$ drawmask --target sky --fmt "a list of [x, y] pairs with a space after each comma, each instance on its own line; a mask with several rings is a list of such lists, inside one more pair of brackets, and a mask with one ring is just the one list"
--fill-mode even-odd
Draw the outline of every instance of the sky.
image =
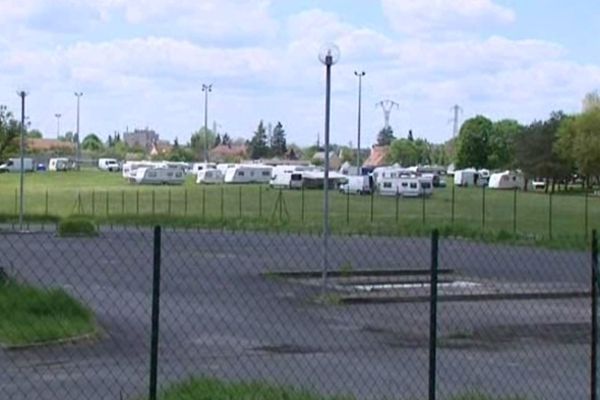
[[20, 117], [18, 90], [27, 90], [26, 113], [32, 127], [41, 130], [45, 137], [56, 137], [60, 121], [60, 134], [76, 128], [76, 92], [81, 92], [81, 136], [93, 132], [105, 140], [110, 133], [149, 127], [165, 139], [185, 143], [204, 123], [204, 95], [201, 84], [213, 84], [208, 97], [208, 126], [233, 137], [250, 138], [261, 119], [267, 124], [282, 121], [288, 141], [306, 147], [324, 136], [325, 68], [318, 60], [319, 49], [328, 42], [340, 47], [340, 59], [332, 68], [331, 143], [357, 145], [358, 80], [353, 71], [366, 71], [362, 83], [362, 147], [373, 145], [384, 122], [383, 111], [375, 105], [386, 98], [399, 104], [390, 114], [390, 124], [397, 137], [405, 137], [410, 129], [414, 135], [438, 144], [452, 138], [452, 105], [461, 105], [460, 122], [479, 114], [495, 120], [510, 118], [525, 124], [547, 117], [552, 111], [580, 112], [583, 95], [600, 87], [600, 2], [593, 0], [257, 0], [0, 0], [0, 102]]

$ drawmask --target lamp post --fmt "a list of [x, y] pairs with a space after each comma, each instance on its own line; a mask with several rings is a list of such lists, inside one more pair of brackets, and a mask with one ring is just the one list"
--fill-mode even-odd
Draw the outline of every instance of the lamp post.
[[202, 84], [202, 90], [205, 94], [204, 120], [204, 161], [205, 163], [209, 162], [208, 149], [208, 145], [207, 141], [208, 139], [207, 132], [208, 116], [207, 118], [208, 104], [208, 93], [212, 91], [212, 84], [206, 85], [207, 84]]
[[82, 92], [76, 92], [74, 93], [77, 98], [77, 103], [76, 126], [76, 167], [78, 171], [80, 168], [80, 155], [81, 157], [80, 150], [80, 99], [83, 94]]
[[329, 211], [329, 147], [330, 107], [331, 77], [331, 67], [339, 60], [340, 54], [339, 48], [334, 44], [325, 44], [321, 49], [319, 53], [319, 60], [326, 66], [326, 89], [325, 112], [324, 147], [324, 193], [323, 216], [323, 241], [322, 278], [323, 290], [325, 290], [327, 285], [328, 257], [328, 247], [329, 225], [328, 221]]
[[25, 136], [26, 127], [25, 124], [25, 98], [28, 94], [24, 91], [16, 92], [21, 99], [21, 109], [20, 144], [20, 184], [19, 191], [20, 189], [19, 206], [19, 228], [22, 233], [23, 230], [24, 199], [24, 158]]
[[363, 71], [360, 72], [354, 71], [354, 75], [358, 77], [358, 110], [357, 133], [357, 171], [358, 175], [361, 175], [360, 145], [361, 129], [361, 106], [362, 84], [362, 77], [364, 77], [366, 73]]
[[59, 139], [60, 135], [60, 119], [62, 115], [61, 113], [57, 113], [53, 116], [55, 116], [57, 120], [57, 128], [56, 139]]

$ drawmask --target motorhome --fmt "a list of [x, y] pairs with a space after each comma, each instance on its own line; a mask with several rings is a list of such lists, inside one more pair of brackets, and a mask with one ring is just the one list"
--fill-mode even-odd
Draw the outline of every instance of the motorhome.
[[224, 177], [221, 171], [215, 168], [216, 169], [202, 169], [197, 172], [196, 179], [196, 183], [201, 184], [214, 184], [223, 183], [223, 179]]
[[[0, 165], [0, 173], [7, 172], [20, 172], [21, 168], [21, 158], [9, 158], [6, 162]], [[34, 166], [32, 158], [23, 158], [23, 168], [25, 172], [30, 172], [34, 170]]]
[[72, 164], [71, 161], [67, 158], [52, 158], [49, 160], [48, 169], [50, 171], [66, 171], [70, 169]]
[[525, 180], [523, 174], [517, 171], [511, 171], [507, 170], [502, 172], [492, 174], [489, 179], [488, 187], [491, 189], [524, 189], [525, 185]]
[[272, 167], [270, 166], [255, 164], [240, 164], [226, 169], [224, 176], [224, 183], [268, 183], [271, 179], [272, 171]]
[[341, 184], [339, 188], [340, 192], [350, 194], [360, 194], [358, 195], [366, 194], [370, 194], [372, 190], [373, 184], [373, 178], [370, 176], [347, 176], [346, 182]]
[[130, 183], [143, 184], [168, 185], [180, 185], [184, 183], [185, 179], [185, 175], [183, 169], [179, 168], [155, 167], [157, 168], [141, 167], [135, 170], [135, 176], [129, 179]]
[[117, 172], [121, 170], [121, 167], [119, 163], [116, 159], [110, 158], [100, 158], [98, 161], [98, 167], [100, 170], [112, 172]]

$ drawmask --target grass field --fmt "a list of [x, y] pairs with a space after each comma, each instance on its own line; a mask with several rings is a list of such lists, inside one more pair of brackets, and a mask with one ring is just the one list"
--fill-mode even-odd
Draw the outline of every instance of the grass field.
[[[258, 382], [252, 383], [227, 383], [215, 379], [203, 378], [192, 379], [182, 383], [174, 385], [160, 393], [159, 400], [190, 400], [194, 399], [227, 400], [343, 400], [351, 400], [355, 397], [322, 396], [292, 388], [274, 386]], [[523, 398], [499, 398], [491, 397], [481, 394], [467, 394], [453, 397], [449, 400], [518, 400]]]
[[47, 290], [39, 289], [9, 280], [0, 282], [0, 343], [10, 346], [32, 344], [71, 338], [94, 332], [95, 324], [91, 311], [80, 304], [61, 289]]
[[[32, 218], [54, 218], [77, 214], [91, 215], [99, 222], [132, 223], [148, 223], [154, 221], [179, 225], [269, 227], [278, 226], [289, 230], [318, 231], [322, 228], [322, 190], [293, 191], [272, 189], [265, 185], [197, 185], [190, 176], [184, 186], [138, 186], [127, 183], [117, 174], [89, 170], [80, 172], [27, 174], [25, 178], [25, 214]], [[515, 234], [524, 237], [558, 240], [562, 237], [584, 239], [600, 220], [600, 197], [577, 194], [548, 194], [447, 187], [435, 190], [434, 195], [427, 199], [399, 199], [392, 197], [347, 195], [332, 191], [330, 203], [330, 223], [333, 232], [375, 233], [382, 232], [412, 232], [438, 227], [452, 227], [455, 232], [483, 232], [507, 236]], [[18, 213], [18, 174], [2, 174], [0, 178], [0, 215], [13, 219]]]

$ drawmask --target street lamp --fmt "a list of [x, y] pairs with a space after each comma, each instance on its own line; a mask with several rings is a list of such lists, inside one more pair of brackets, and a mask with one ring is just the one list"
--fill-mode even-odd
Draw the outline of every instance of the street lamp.
[[325, 290], [327, 285], [328, 255], [328, 246], [329, 226], [328, 222], [329, 210], [329, 195], [328, 191], [329, 187], [329, 138], [330, 116], [330, 103], [331, 81], [331, 66], [338, 62], [340, 55], [340, 49], [334, 44], [329, 43], [322, 46], [319, 52], [319, 60], [326, 66], [326, 95], [325, 108], [324, 167], [324, 188], [323, 223], [323, 253], [322, 278], [323, 290]]
[[60, 135], [60, 119], [62, 115], [61, 113], [57, 113], [53, 116], [55, 116], [57, 120], [57, 128], [56, 139], [59, 139]]
[[77, 98], [77, 105], [76, 128], [76, 167], [78, 171], [80, 168], [80, 156], [81, 158], [80, 149], [80, 99], [83, 94], [82, 92], [76, 92], [74, 93]]
[[18, 91], [17, 94], [21, 99], [21, 109], [20, 144], [20, 188], [19, 211], [19, 223], [20, 231], [23, 232], [23, 225], [24, 203], [24, 158], [25, 136], [26, 127], [25, 124], [25, 98], [28, 94], [24, 91]]
[[361, 125], [361, 106], [362, 84], [362, 78], [366, 73], [363, 71], [360, 72], [354, 71], [354, 75], [358, 77], [358, 110], [357, 133], [357, 171], [358, 175], [361, 175], [360, 150]]
[[212, 84], [206, 85], [207, 84], [202, 84], [202, 90], [205, 94], [205, 98], [204, 121], [204, 161], [206, 164], [209, 160], [208, 153], [208, 146], [207, 139], [208, 141], [207, 130], [207, 126], [208, 120], [207, 116], [208, 104], [208, 93], [212, 91]]

